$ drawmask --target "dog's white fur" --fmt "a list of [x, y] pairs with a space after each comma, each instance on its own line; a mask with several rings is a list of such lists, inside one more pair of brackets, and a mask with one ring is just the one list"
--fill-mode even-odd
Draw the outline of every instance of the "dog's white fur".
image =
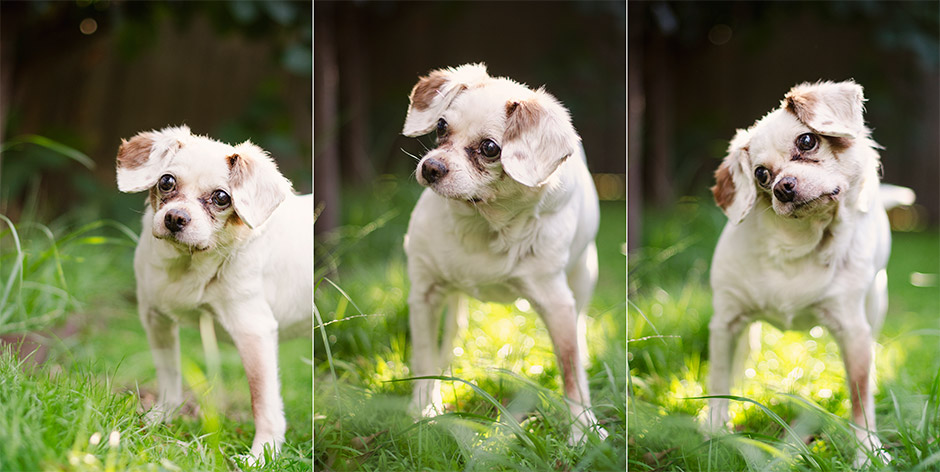
[[[178, 323], [206, 310], [226, 330], [240, 353], [249, 383], [256, 431], [250, 452], [255, 458], [261, 458], [265, 444], [275, 451], [283, 444], [286, 427], [278, 377], [277, 356], [278, 333], [295, 333], [312, 317], [312, 246], [313, 208], [311, 196], [297, 196], [266, 152], [249, 142], [233, 146], [192, 134], [186, 126], [141, 133], [122, 144], [117, 157], [117, 184], [122, 192], [150, 191], [135, 259], [139, 314], [148, 336], [159, 383], [158, 401], [147, 417], [159, 421], [171, 416], [183, 402], [179, 350]], [[175, 183], [160, 189], [163, 175], [173, 176]], [[220, 190], [231, 198], [212, 198]]]
[[[579, 141], [566, 109], [548, 92], [529, 88], [505, 78], [490, 77], [482, 64], [472, 64], [432, 72], [414, 86], [402, 134], [415, 137], [428, 133], [444, 119], [447, 128], [438, 137], [438, 145], [419, 160], [416, 179], [426, 187], [412, 214], [405, 242], [411, 288], [409, 296], [410, 322], [413, 349], [412, 372], [415, 376], [437, 376], [448, 368], [456, 328], [461, 322], [462, 293], [484, 301], [508, 303], [525, 297], [543, 318], [551, 337], [562, 373], [570, 410], [576, 421], [569, 440], [579, 442], [587, 430], [594, 429], [601, 438], [606, 436], [590, 408], [590, 397], [582, 358], [586, 347], [579, 321], [593, 292], [597, 274], [595, 238], [599, 220], [598, 198]], [[443, 412], [439, 380], [417, 380], [413, 394], [413, 408], [426, 416]], [[501, 148], [499, 155], [488, 159], [481, 148], [487, 138]], [[444, 306], [448, 306], [442, 339], [438, 339]]]
[[[861, 445], [887, 459], [875, 432], [873, 396], [873, 346], [887, 309], [886, 268], [890, 246], [890, 230], [879, 185], [879, 156], [863, 120], [863, 87], [849, 81], [805, 83], [792, 88], [778, 107], [746, 130], [738, 130], [716, 175], [715, 199], [729, 218], [715, 250], [711, 273], [714, 313], [710, 323], [710, 369], [708, 386], [710, 395], [728, 395], [737, 338], [753, 320], [765, 320], [782, 329], [806, 329], [818, 323], [827, 328], [842, 349], [852, 404], [852, 416]], [[723, 427], [729, 419], [727, 399], [710, 399], [709, 422], [712, 428]], [[807, 132], [814, 137], [803, 140], [803, 148], [815, 141], [814, 149], [800, 149], [799, 138]], [[863, 463], [868, 455], [860, 449], [856, 462]]]

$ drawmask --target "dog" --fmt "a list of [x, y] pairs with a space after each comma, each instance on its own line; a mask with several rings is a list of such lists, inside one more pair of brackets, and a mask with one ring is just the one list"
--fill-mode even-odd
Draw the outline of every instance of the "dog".
[[[708, 385], [710, 395], [728, 395], [735, 357], [736, 339], [753, 320], [764, 320], [782, 329], [807, 329], [817, 323], [827, 328], [839, 344], [847, 375], [856, 435], [862, 447], [883, 460], [891, 459], [874, 433], [873, 374], [874, 340], [884, 320], [887, 304], [887, 279], [885, 269], [890, 251], [890, 229], [885, 207], [913, 203], [913, 192], [902, 187], [880, 185], [879, 146], [872, 139], [863, 119], [863, 88], [852, 81], [804, 83], [791, 88], [778, 107], [746, 130], [738, 130], [715, 174], [714, 199], [729, 219], [716, 246], [710, 274], [714, 313], [709, 325], [710, 371]], [[708, 424], [715, 430], [729, 421], [728, 399], [710, 398]], [[864, 463], [869, 455], [860, 447], [855, 463]]]
[[239, 352], [248, 379], [256, 431], [250, 453], [260, 460], [266, 445], [275, 453], [284, 441], [286, 426], [278, 376], [277, 353], [279, 332], [292, 334], [312, 319], [312, 262], [313, 196], [297, 196], [270, 156], [251, 142], [231, 146], [206, 137], [193, 135], [187, 126], [140, 133], [121, 144], [116, 161], [117, 186], [121, 192], [149, 192], [134, 262], [140, 318], [146, 331], [158, 377], [159, 393], [157, 402], [147, 416], [152, 422], [167, 419], [183, 403], [180, 364], [178, 324], [206, 311], [225, 329]]
[[[579, 331], [579, 320], [590, 301], [597, 277], [597, 255], [594, 241], [599, 222], [598, 199], [579, 138], [564, 105], [543, 89], [534, 90], [506, 78], [490, 77], [484, 64], [471, 64], [432, 71], [413, 87], [402, 134], [414, 138], [436, 130], [437, 144], [418, 161], [416, 179], [425, 188], [412, 212], [404, 244], [411, 287], [408, 298], [412, 347], [412, 373], [419, 377], [440, 375], [449, 365], [456, 328], [465, 318], [464, 293], [482, 301], [508, 303], [523, 297], [535, 308], [547, 326], [562, 373], [568, 405], [575, 420], [569, 442], [580, 442], [591, 429], [602, 439], [607, 436], [591, 409], [589, 389], [583, 364], [586, 350], [583, 326]], [[412, 410], [426, 417], [443, 412], [439, 380], [417, 379], [413, 393]], [[444, 317], [443, 338], [437, 337]], [[450, 306], [446, 318], [442, 314], [444, 306]]]

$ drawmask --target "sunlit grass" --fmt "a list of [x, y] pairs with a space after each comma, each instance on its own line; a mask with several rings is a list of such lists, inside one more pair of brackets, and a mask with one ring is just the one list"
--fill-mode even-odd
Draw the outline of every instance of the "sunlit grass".
[[[345, 247], [333, 251], [342, 257], [322, 264], [338, 268], [325, 276], [337, 286], [321, 284], [314, 298], [325, 325], [327, 348], [318, 334], [315, 340], [315, 467], [339, 470], [552, 470], [623, 470], [625, 466], [625, 365], [623, 288], [625, 284], [623, 204], [606, 203], [598, 244], [602, 262], [600, 282], [589, 312], [588, 343], [592, 360], [588, 373], [595, 412], [613, 437], [603, 444], [594, 437], [582, 446], [570, 447], [566, 441], [572, 423], [560, 388], [560, 374], [546, 328], [535, 312], [522, 301], [509, 305], [469, 302], [467, 329], [459, 332], [455, 341], [452, 366], [441, 386], [447, 414], [417, 422], [407, 411], [411, 393], [407, 295], [409, 290], [402, 245], [409, 214], [420, 188], [400, 185], [388, 177], [378, 189], [344, 195], [347, 226], [336, 233], [360, 236], [328, 239]], [[363, 237], [361, 229], [389, 214], [395, 214]]]
[[[761, 349], [751, 353], [741, 379], [733, 384], [730, 411], [735, 431], [710, 438], [701, 429], [707, 414], [707, 400], [690, 398], [706, 396], [708, 323], [712, 311], [708, 272], [712, 252], [724, 219], [716, 209], [689, 198], [673, 214], [655, 213], [645, 223], [647, 244], [631, 259], [628, 322], [628, 357], [630, 364], [630, 469], [642, 470], [658, 468], [688, 470], [843, 470], [851, 465], [856, 445], [847, 420], [851, 407], [841, 355], [835, 340], [820, 326], [806, 332], [792, 331], [782, 332], [765, 323], [761, 325]], [[894, 467], [923, 470], [940, 452], [940, 446], [930, 436], [940, 432], [936, 381], [940, 365], [936, 347], [940, 341], [937, 318], [940, 308], [935, 287], [917, 287], [910, 282], [912, 273], [937, 274], [939, 239], [936, 230], [922, 233], [896, 233], [889, 271], [889, 311], [876, 348], [877, 379], [876, 410], [880, 435], [897, 459]], [[789, 427], [810, 441], [805, 451], [786, 431]], [[795, 461], [781, 459], [780, 452], [799, 458]], [[902, 445], [907, 453], [901, 458], [896, 452]]]
[[[146, 337], [138, 319], [134, 300], [133, 251], [136, 235], [123, 224], [99, 220], [74, 229], [4, 220], [8, 225], [0, 231], [0, 293], [6, 293], [0, 330], [8, 343], [0, 351], [0, 470], [228, 470], [240, 464], [243, 469], [252, 469], [238, 457], [248, 452], [253, 433], [249, 392], [239, 355], [232, 345], [221, 344], [217, 370], [207, 365], [197, 327], [184, 326], [181, 332], [186, 394], [197, 407], [194, 412], [185, 412], [166, 425], [146, 426], [140, 417], [145, 407], [140, 399], [156, 392], [155, 375]], [[279, 353], [283, 393], [289, 425], [284, 453], [266, 465], [266, 470], [309, 470], [311, 445], [310, 339], [284, 342]], [[35, 341], [44, 348], [42, 354], [19, 348], [24, 340]]]

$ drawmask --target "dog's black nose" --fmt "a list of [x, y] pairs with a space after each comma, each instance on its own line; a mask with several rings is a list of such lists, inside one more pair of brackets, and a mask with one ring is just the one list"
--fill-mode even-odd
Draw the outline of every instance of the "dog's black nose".
[[191, 218], [189, 214], [185, 210], [177, 209], [171, 209], [166, 213], [164, 221], [166, 227], [170, 232], [175, 233], [180, 231], [190, 222]]
[[793, 202], [796, 193], [797, 179], [793, 177], [784, 177], [774, 185], [773, 192], [778, 201], [784, 203]]
[[433, 158], [429, 158], [422, 164], [422, 168], [421, 170], [423, 178], [430, 184], [434, 183], [444, 177], [448, 172], [448, 168], [441, 162]]

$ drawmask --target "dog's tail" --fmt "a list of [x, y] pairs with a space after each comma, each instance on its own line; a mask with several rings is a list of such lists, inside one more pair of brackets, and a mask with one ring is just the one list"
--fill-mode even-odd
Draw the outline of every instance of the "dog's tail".
[[882, 183], [880, 186], [880, 194], [882, 202], [886, 210], [889, 210], [895, 207], [902, 206], [907, 206], [913, 204], [916, 199], [914, 191], [909, 188], [895, 185]]

